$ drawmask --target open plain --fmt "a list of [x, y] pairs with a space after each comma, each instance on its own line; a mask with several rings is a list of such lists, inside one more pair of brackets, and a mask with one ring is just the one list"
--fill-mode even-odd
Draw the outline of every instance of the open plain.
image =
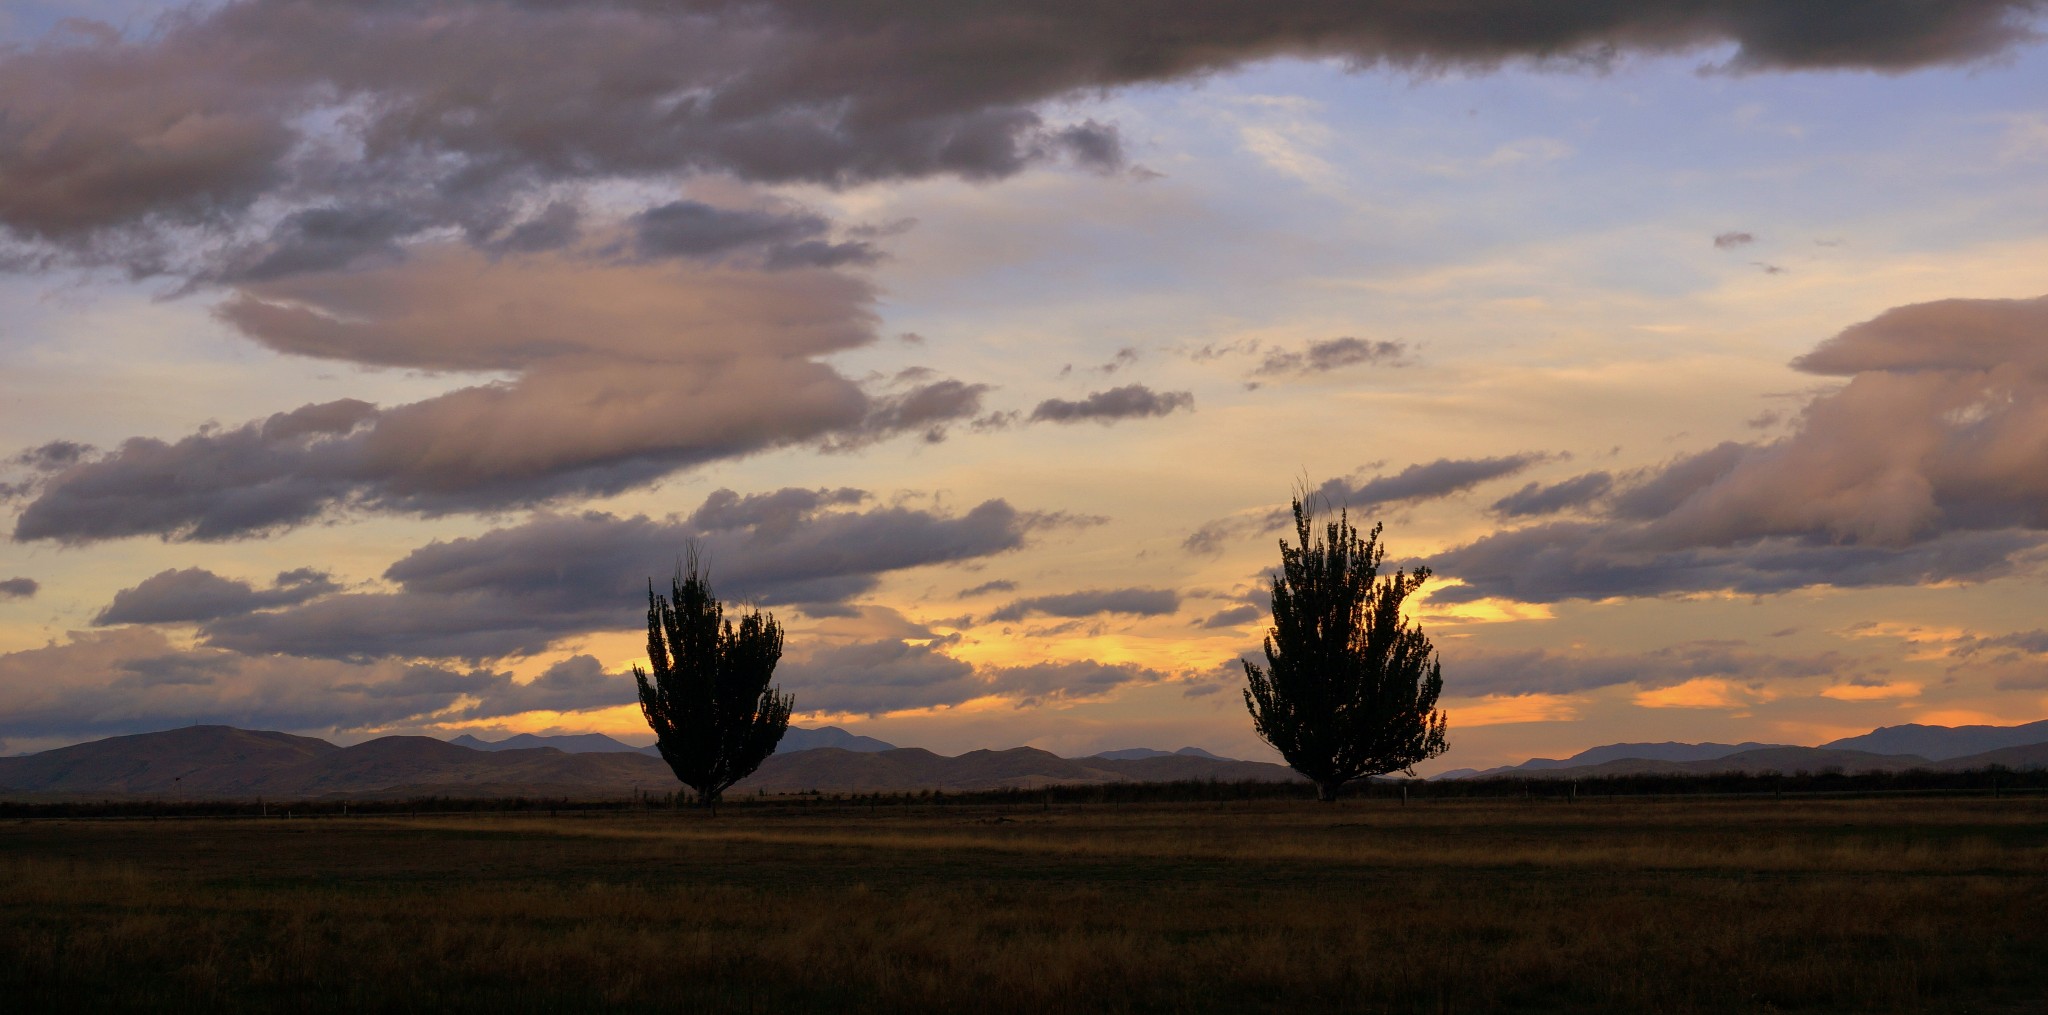
[[2048, 1011], [2048, 799], [1895, 797], [1855, 799], [1346, 800], [1331, 806], [1288, 800], [1113, 805], [753, 804], [723, 810], [397, 816], [12, 821], [0, 826], [0, 989], [13, 1009], [581, 1010], [675, 1005], [686, 1010], [1275, 1011]]

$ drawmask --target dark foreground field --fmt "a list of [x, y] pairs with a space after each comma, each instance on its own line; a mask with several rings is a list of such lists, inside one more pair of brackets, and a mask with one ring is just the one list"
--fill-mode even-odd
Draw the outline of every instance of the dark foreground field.
[[509, 1011], [676, 1006], [689, 1010], [1252, 1011], [2048, 1011], [2048, 800], [1889, 799], [1772, 801], [1380, 801], [998, 807], [730, 809], [713, 820], [696, 813], [14, 822], [0, 825], [0, 996], [6, 1009], [446, 1008]]

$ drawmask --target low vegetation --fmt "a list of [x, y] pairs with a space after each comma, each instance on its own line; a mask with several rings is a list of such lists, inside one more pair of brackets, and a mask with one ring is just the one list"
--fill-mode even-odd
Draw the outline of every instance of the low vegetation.
[[2008, 797], [1491, 799], [1354, 799], [1329, 807], [1288, 799], [1076, 806], [1041, 796], [994, 803], [855, 803], [734, 807], [714, 821], [698, 810], [126, 820], [14, 820], [0, 826], [0, 991], [13, 1009], [455, 1008], [512, 1011], [665, 1006], [715, 1010], [1257, 1011], [2010, 1011], [2048, 997], [2048, 798]]

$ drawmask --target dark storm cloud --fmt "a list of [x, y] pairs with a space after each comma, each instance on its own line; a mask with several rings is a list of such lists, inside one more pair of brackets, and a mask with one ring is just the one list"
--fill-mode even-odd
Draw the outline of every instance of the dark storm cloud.
[[1312, 342], [1300, 350], [1275, 350], [1268, 353], [1253, 375], [1266, 377], [1289, 374], [1321, 373], [1349, 366], [1364, 364], [1400, 365], [1409, 352], [1405, 343], [1385, 340], [1370, 341], [1348, 336]]
[[1492, 506], [1494, 513], [1507, 517], [1528, 517], [1552, 514], [1568, 509], [1583, 506], [1607, 493], [1613, 487], [1613, 475], [1603, 471], [1584, 474], [1552, 484], [1542, 485], [1533, 482], [1496, 501]]
[[0, 600], [33, 598], [40, 589], [40, 585], [36, 580], [24, 577], [15, 577], [0, 581]]
[[1172, 614], [1179, 609], [1180, 598], [1178, 593], [1170, 589], [1122, 588], [1088, 590], [1019, 599], [1000, 608], [989, 616], [989, 622], [1014, 622], [1031, 615], [1043, 615], [1064, 618], [1076, 618], [1107, 614], [1123, 614], [1141, 616], [1156, 616]]
[[256, 610], [294, 605], [341, 589], [327, 574], [307, 568], [280, 573], [270, 588], [260, 590], [247, 582], [227, 579], [200, 568], [162, 571], [133, 587], [120, 590], [92, 621], [95, 626], [200, 622], [248, 613]]
[[356, 660], [393, 656], [480, 660], [534, 654], [564, 637], [631, 626], [630, 604], [644, 603], [650, 579], [666, 595], [667, 581], [693, 545], [720, 598], [770, 605], [837, 606], [874, 588], [883, 573], [914, 567], [977, 559], [1019, 548], [1040, 519], [992, 499], [960, 515], [897, 506], [848, 510], [865, 496], [843, 491], [786, 491], [745, 499], [722, 490], [689, 518], [656, 519], [598, 514], [552, 515], [473, 537], [429, 544], [391, 565], [383, 576], [398, 587], [394, 592], [333, 595], [288, 608], [221, 618], [200, 628], [207, 645], [245, 652]]
[[2029, 39], [2039, 0], [1797, 0], [1692, 0], [1536, 5], [1520, 0], [1407, 0], [1370, 4], [1192, 2], [935, 4], [897, 0], [700, 0], [670, 4], [615, 0], [560, 4], [499, 0], [428, 0], [409, 4], [250, 0], [173, 13], [141, 37], [80, 30], [0, 57], [0, 220], [19, 236], [61, 242], [140, 223], [219, 225], [274, 195], [296, 197], [365, 187], [502, 199], [539, 185], [713, 171], [752, 181], [842, 184], [943, 174], [991, 180], [1053, 158], [1106, 169], [1123, 164], [1122, 142], [1111, 124], [1050, 124], [1038, 109], [1050, 100], [1132, 85], [1180, 80], [1288, 54], [1424, 72], [1526, 61], [1604, 65], [1619, 54], [1680, 52], [1731, 44], [1730, 70], [1865, 69], [1892, 72], [1993, 57]]
[[1084, 422], [1111, 423], [1117, 420], [1163, 416], [1178, 410], [1192, 408], [1194, 398], [1190, 392], [1156, 392], [1143, 384], [1131, 384], [1091, 394], [1079, 401], [1048, 399], [1036, 406], [1028, 419], [1033, 422], [1071, 423]]
[[1603, 517], [1496, 533], [1436, 557], [1438, 571], [1470, 583], [1438, 595], [1496, 595], [1535, 601], [1726, 590], [1761, 594], [1817, 585], [1856, 587], [1986, 580], [2022, 571], [2048, 557], [2048, 471], [2041, 468], [2048, 422], [2048, 298], [2010, 300], [1950, 300], [1900, 307], [1844, 330], [1795, 363], [1801, 370], [1849, 378], [1840, 388], [1815, 396], [1803, 409], [1792, 432], [1770, 441], [1722, 444], [1630, 478], [1606, 499]]

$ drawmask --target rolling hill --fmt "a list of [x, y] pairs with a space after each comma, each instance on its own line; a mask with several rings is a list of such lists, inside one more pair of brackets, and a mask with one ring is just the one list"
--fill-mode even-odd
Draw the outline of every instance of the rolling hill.
[[[294, 799], [425, 796], [622, 798], [637, 791], [670, 792], [678, 783], [663, 761], [635, 750], [567, 752], [551, 746], [478, 749], [429, 737], [392, 735], [343, 748], [319, 739], [209, 726], [113, 738], [0, 761], [0, 793], [16, 797], [76, 798], [135, 797], [175, 799]], [[1297, 776], [1281, 766], [1179, 754], [1128, 760], [1066, 759], [1036, 749], [981, 750], [950, 758], [917, 748], [861, 749], [824, 747], [773, 755], [732, 793], [853, 792], [1025, 788], [1056, 784], [1201, 780], [1291, 780]]]
[[[486, 741], [465, 733], [448, 742], [476, 750], [495, 751], [551, 747], [567, 753], [637, 753], [658, 757], [658, 752], [653, 745], [637, 747], [601, 734], [543, 735], [522, 733], [501, 740]], [[874, 738], [853, 734], [839, 727], [802, 728], [788, 727], [775, 753], [782, 754], [828, 747], [858, 752], [871, 752], [895, 749], [895, 745]]]
[[2006, 748], [2019, 747], [2048, 742], [2048, 719], [2038, 722], [2008, 727], [1980, 725], [1949, 727], [1909, 724], [1879, 728], [1869, 733], [1828, 743], [1823, 747], [1887, 754], [1912, 754], [1938, 761], [1975, 755]]

